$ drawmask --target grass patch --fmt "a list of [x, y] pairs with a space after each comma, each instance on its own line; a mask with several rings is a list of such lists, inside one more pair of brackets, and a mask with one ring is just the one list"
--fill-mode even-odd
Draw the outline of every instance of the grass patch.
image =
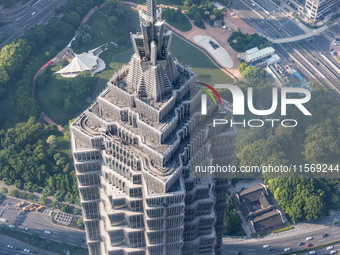
[[180, 10], [181, 9], [176, 10], [172, 8], [163, 8], [162, 12], [163, 18], [164, 19], [171, 25], [179, 30], [184, 32], [188, 31], [192, 29], [192, 25], [191, 24], [187, 18]]
[[110, 26], [108, 22], [108, 18], [104, 14], [99, 11], [95, 12], [88, 20], [87, 25], [91, 26], [92, 30], [92, 41], [89, 45], [78, 47], [80, 48], [75, 49], [75, 53], [81, 53], [95, 48], [107, 43], [113, 42], [118, 44], [118, 49], [111, 49], [111, 56], [118, 52], [124, 51], [131, 44], [129, 31], [136, 31], [138, 24], [138, 16], [136, 12], [129, 8], [127, 8], [129, 12], [129, 16], [132, 20], [131, 22], [121, 21], [120, 20], [116, 26]]
[[232, 83], [233, 79], [225, 73], [218, 68], [201, 50], [186, 42], [177, 36], [175, 34], [172, 41], [171, 50], [172, 54], [176, 57], [179, 62], [190, 67], [192, 69], [197, 73], [197, 79], [203, 82], [211, 84], [226, 83]]
[[276, 230], [272, 231], [272, 233], [278, 233], [289, 230], [294, 229], [294, 227], [293, 226], [290, 226]]
[[0, 233], [11, 237], [21, 241], [26, 242], [31, 245], [41, 249], [44, 249], [57, 254], [65, 254], [65, 250], [69, 250], [71, 254], [82, 255], [86, 255], [87, 253], [87, 249], [80, 247], [54, 241], [40, 237], [38, 234], [24, 233], [19, 231], [15, 229], [10, 229], [6, 226], [1, 226], [0, 229]]

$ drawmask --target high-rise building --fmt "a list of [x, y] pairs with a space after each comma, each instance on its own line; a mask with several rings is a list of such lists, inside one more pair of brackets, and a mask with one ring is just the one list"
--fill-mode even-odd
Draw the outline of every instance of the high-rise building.
[[304, 14], [309, 18], [312, 20], [317, 20], [322, 16], [333, 9], [334, 8], [340, 4], [339, 0], [306, 0], [306, 2], [304, 8]]
[[171, 32], [165, 29], [165, 21], [161, 19], [161, 9], [157, 8], [154, 0], [148, 0], [146, 13], [139, 11], [141, 32], [131, 35], [134, 52], [130, 63], [112, 76], [105, 89], [91, 106], [74, 121], [71, 126], [72, 147], [77, 180], [83, 212], [87, 243], [90, 255], [135, 255], [150, 254], [154, 255], [207, 254], [220, 254], [222, 249], [222, 236], [225, 226], [226, 195], [228, 188], [228, 180], [195, 171], [195, 166], [216, 164], [223, 165], [230, 164], [232, 159], [236, 133], [234, 129], [223, 125], [213, 128], [211, 116], [222, 114], [224, 119], [231, 119], [231, 109], [208, 102], [207, 115], [201, 115], [201, 94], [195, 73], [191, 70], [175, 61], [169, 51], [171, 40]]

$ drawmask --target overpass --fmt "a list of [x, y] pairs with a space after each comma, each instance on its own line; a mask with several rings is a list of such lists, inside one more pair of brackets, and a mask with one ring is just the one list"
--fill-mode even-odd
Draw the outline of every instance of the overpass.
[[269, 37], [265, 36], [268, 40], [272, 42], [277, 44], [278, 43], [287, 43], [301, 40], [306, 39], [313, 36], [318, 35], [327, 30], [329, 26], [322, 26], [322, 27], [315, 29], [312, 30], [312, 31], [305, 34], [295, 36], [291, 37], [275, 39], [273, 39]]

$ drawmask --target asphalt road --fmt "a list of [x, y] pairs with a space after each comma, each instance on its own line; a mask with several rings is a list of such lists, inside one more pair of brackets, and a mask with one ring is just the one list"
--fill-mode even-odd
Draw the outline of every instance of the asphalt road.
[[[312, 244], [311, 251], [313, 247], [322, 244], [340, 240], [340, 226], [332, 226], [330, 227], [325, 227], [324, 229], [315, 231], [305, 232], [296, 235], [284, 236], [276, 235], [278, 236], [272, 235], [276, 237], [269, 241], [265, 238], [253, 239], [248, 242], [239, 243], [235, 244], [230, 244], [224, 243], [223, 255], [229, 255], [236, 254], [237, 251], [242, 254], [253, 255], [263, 254], [264, 255], [268, 254], [272, 255], [275, 254], [284, 253], [284, 248], [291, 248], [291, 251], [295, 251], [305, 249], [305, 244]], [[327, 253], [326, 247], [322, 249], [316, 250], [316, 254], [329, 254], [329, 250]], [[273, 249], [270, 251], [263, 249], [263, 245], [270, 245]], [[334, 246], [336, 250], [340, 251], [340, 243], [332, 246]], [[310, 236], [314, 238], [312, 239], [314, 240], [306, 241], [306, 237]], [[330, 235], [327, 237], [321, 237], [325, 233]], [[300, 246], [297, 244], [302, 241], [304, 244]]]
[[[84, 241], [85, 239], [85, 232], [83, 231], [70, 228], [58, 225], [51, 223], [49, 214], [50, 210], [46, 209], [42, 212], [38, 212], [34, 211], [25, 213], [14, 207], [20, 200], [12, 198], [7, 198], [0, 206], [0, 212], [5, 209], [1, 217], [9, 221], [5, 223], [0, 221], [0, 224], [13, 225], [17, 228], [21, 229], [23, 232], [25, 228], [29, 228], [28, 232], [33, 233], [38, 233], [42, 237], [79, 246], [87, 247]], [[45, 230], [51, 231], [51, 234], [46, 234]], [[8, 209], [4, 208], [8, 207]]]
[[[287, 37], [287, 30], [290, 36], [295, 36], [299, 35], [304, 34], [304, 31], [289, 18], [280, 12], [268, 11], [261, 7], [264, 6], [267, 8], [272, 5], [266, 0], [257, 1], [263, 6], [256, 4], [255, 6], [251, 5], [249, 1], [239, 0], [241, 1], [234, 1], [231, 7], [234, 11], [250, 25], [252, 26], [263, 34], [269, 37], [274, 39]], [[270, 10], [276, 9], [273, 5]]]
[[[18, 255], [27, 254], [48, 255], [54, 255], [54, 253], [51, 253], [44, 250], [42, 250], [27, 244], [27, 243], [19, 241], [16, 239], [3, 235], [0, 234], [0, 255]], [[29, 252], [24, 251], [24, 249], [29, 249]], [[10, 248], [6, 246], [9, 245], [14, 247]]]
[[47, 21], [54, 16], [54, 9], [60, 5], [66, 3], [68, 0], [38, 0], [36, 1], [29, 1], [22, 10], [17, 13], [1, 13], [1, 17], [3, 20], [7, 19], [11, 19], [15, 18], [14, 21], [4, 26], [0, 27], [0, 36], [9, 36], [0, 44], [0, 48], [10, 41], [19, 37], [28, 29], [36, 25], [43, 23]]

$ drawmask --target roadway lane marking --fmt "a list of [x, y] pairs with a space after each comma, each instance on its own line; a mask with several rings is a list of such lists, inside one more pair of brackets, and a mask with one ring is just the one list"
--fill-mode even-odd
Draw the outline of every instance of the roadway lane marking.
[[287, 246], [287, 247], [291, 245], [288, 243], [281, 245], [283, 246]]
[[256, 249], [249, 249], [246, 251], [254, 251]]

